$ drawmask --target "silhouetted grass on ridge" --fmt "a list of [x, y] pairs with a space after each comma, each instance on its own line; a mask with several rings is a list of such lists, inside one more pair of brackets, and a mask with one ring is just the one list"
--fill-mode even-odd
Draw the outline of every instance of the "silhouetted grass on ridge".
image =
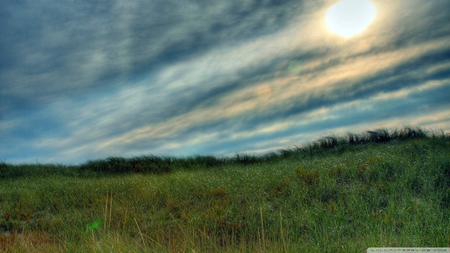
[[71, 176], [79, 176], [79, 171], [78, 173], [79, 166], [69, 166], [57, 164], [56, 165], [52, 164], [26, 164], [14, 165], [8, 164], [4, 162], [0, 162], [0, 179], [10, 179], [22, 177], [35, 177], [52, 175]]
[[283, 157], [285, 158], [295, 156], [305, 157], [304, 156], [310, 157], [334, 150], [341, 152], [345, 151], [348, 147], [373, 143], [385, 143], [393, 141], [401, 141], [415, 139], [421, 139], [428, 138], [433, 139], [450, 140], [450, 134], [445, 134], [442, 130], [438, 133], [431, 131], [427, 132], [419, 128], [405, 127], [404, 129], [400, 130], [395, 129], [390, 132], [390, 131], [386, 129], [370, 130], [360, 134], [349, 133], [345, 136], [326, 136], [304, 146], [289, 150], [280, 150], [276, 158]]
[[111, 157], [104, 159], [92, 160], [77, 166], [54, 165], [50, 164], [41, 165], [41, 164], [30, 165], [26, 164], [20, 165], [11, 165], [4, 162], [0, 162], [0, 179], [5, 179], [23, 177], [29, 177], [55, 175], [70, 176], [95, 176], [131, 173], [156, 174], [160, 174], [169, 173], [175, 170], [184, 169], [202, 169], [213, 168], [231, 164], [242, 165], [246, 165], [275, 162], [285, 159], [299, 159], [336, 152], [341, 153], [352, 147], [367, 144], [387, 143], [393, 141], [402, 141], [414, 139], [422, 139], [427, 138], [431, 139], [450, 140], [450, 134], [441, 131], [437, 133], [432, 131], [425, 131], [419, 128], [407, 127], [400, 130], [395, 129], [391, 131], [384, 129], [370, 130], [360, 134], [349, 133], [345, 136], [326, 136], [306, 145], [292, 149], [281, 150], [260, 156], [256, 156], [245, 154], [237, 154], [233, 157], [217, 157], [209, 155], [207, 156], [173, 157], [145, 156], [131, 158], [115, 157]]

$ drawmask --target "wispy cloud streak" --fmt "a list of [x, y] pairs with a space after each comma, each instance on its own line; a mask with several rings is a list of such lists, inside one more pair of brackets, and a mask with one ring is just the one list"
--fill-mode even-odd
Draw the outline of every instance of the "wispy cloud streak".
[[0, 19], [6, 25], [0, 43], [2, 58], [0, 65], [0, 158], [10, 162], [33, 162], [37, 158], [44, 162], [76, 163], [109, 156], [214, 154], [229, 155], [238, 152], [263, 153], [302, 144], [327, 133], [344, 133], [348, 131], [362, 131], [375, 127], [400, 127], [410, 125], [450, 130], [449, 107], [450, 95], [450, 29], [446, 12], [450, 5], [444, 1], [437, 2], [373, 0], [378, 12], [375, 22], [362, 34], [350, 39], [343, 39], [329, 32], [325, 27], [324, 14], [335, 1], [267, 1], [259, 3], [252, 1], [150, 1], [80, 1], [68, 3], [50, 1], [16, 2], [6, 0]]

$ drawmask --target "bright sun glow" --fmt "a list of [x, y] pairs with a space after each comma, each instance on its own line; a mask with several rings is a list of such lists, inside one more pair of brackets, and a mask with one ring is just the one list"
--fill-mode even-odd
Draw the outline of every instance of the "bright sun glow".
[[368, 0], [343, 0], [331, 7], [328, 12], [326, 18], [326, 22], [329, 29], [333, 32], [341, 35], [346, 37], [350, 37], [365, 30], [375, 18], [375, 8], [373, 4]]

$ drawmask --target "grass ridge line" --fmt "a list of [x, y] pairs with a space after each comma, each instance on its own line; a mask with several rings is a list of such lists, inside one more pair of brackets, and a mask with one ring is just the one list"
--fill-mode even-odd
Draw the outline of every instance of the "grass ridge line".
[[129, 158], [117, 157], [111, 157], [104, 159], [90, 160], [80, 165], [73, 165], [69, 166], [58, 164], [26, 164], [14, 165], [3, 162], [0, 162], [0, 179], [10, 179], [22, 177], [28, 177], [45, 176], [58, 174], [64, 176], [88, 177], [130, 173], [159, 174], [169, 173], [176, 170], [215, 168], [226, 165], [247, 165], [265, 163], [277, 162], [284, 159], [299, 159], [328, 154], [332, 152], [342, 153], [349, 149], [362, 145], [369, 144], [373, 144], [386, 143], [394, 141], [406, 141], [414, 139], [429, 139], [450, 140], [450, 134], [443, 131], [427, 131], [417, 127], [405, 127], [401, 130], [396, 129], [390, 130], [383, 128], [373, 130], [369, 130], [360, 134], [348, 133], [343, 136], [337, 136], [333, 135], [322, 137], [313, 142], [307, 144], [293, 149], [285, 149], [259, 156], [244, 154], [237, 154], [233, 157], [224, 157], [222, 158], [209, 155], [204, 156], [198, 155], [187, 157], [161, 157], [152, 155]]

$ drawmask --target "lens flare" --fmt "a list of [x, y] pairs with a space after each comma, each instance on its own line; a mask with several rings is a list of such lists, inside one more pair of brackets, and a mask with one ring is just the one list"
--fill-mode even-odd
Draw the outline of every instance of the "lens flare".
[[98, 228], [101, 224], [102, 222], [101, 220], [97, 220], [93, 222], [94, 223], [89, 224], [87, 228], [87, 232], [91, 232]]
[[263, 99], [266, 100], [270, 99], [271, 98], [273, 93], [272, 88], [268, 85], [263, 85], [258, 88], [258, 96]]

